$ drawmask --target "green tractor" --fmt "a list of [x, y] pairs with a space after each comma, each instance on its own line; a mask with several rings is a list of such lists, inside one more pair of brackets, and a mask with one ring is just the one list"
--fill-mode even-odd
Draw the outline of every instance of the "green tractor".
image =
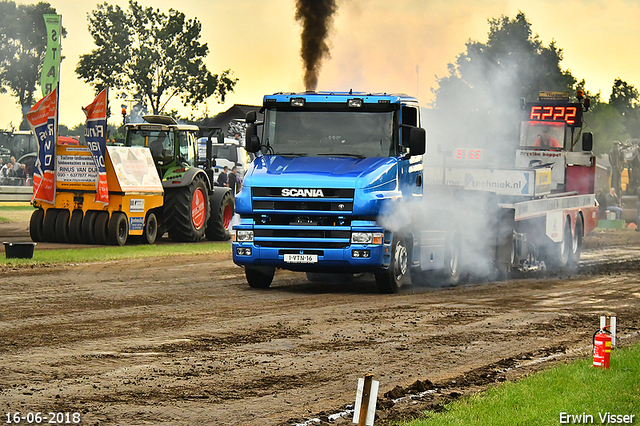
[[[201, 240], [204, 236], [213, 241], [222, 241], [230, 239], [229, 226], [234, 213], [234, 198], [230, 188], [213, 186], [213, 168], [210, 160], [203, 162], [199, 161], [197, 139], [204, 133], [198, 126], [179, 124], [171, 116], [144, 116], [145, 123], [126, 123], [125, 146], [146, 146], [150, 150], [164, 188], [164, 205], [153, 213], [157, 218], [158, 237], [167, 232], [172, 241], [192, 242]], [[211, 141], [212, 131], [207, 136], [207, 151], [211, 152]]]

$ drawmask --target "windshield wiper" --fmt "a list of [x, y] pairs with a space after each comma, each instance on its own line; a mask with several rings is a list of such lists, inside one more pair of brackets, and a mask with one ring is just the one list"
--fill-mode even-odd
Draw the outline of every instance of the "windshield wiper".
[[322, 156], [326, 156], [345, 157], [349, 157], [362, 159], [366, 158], [365, 156], [360, 154], [346, 153], [320, 153], [316, 155]]

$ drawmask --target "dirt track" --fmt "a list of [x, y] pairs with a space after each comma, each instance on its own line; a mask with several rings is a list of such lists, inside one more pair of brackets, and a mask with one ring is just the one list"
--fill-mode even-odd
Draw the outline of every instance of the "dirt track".
[[[228, 254], [204, 257], [181, 257], [2, 270], [0, 295], [0, 415], [16, 412], [79, 412], [85, 425], [288, 425], [319, 418], [322, 424], [351, 425], [350, 415], [326, 422], [354, 401], [357, 378], [371, 372], [381, 385], [376, 425], [385, 424], [384, 419], [406, 418], [491, 383], [519, 377], [556, 359], [564, 360], [589, 353], [592, 334], [598, 327], [600, 314], [617, 314], [621, 346], [636, 340], [640, 329], [640, 243], [640, 232], [618, 231], [587, 236], [581, 273], [568, 277], [540, 277], [496, 283], [472, 284], [433, 290], [410, 287], [401, 295], [379, 295], [371, 276], [350, 283], [312, 284], [301, 274], [278, 271], [272, 288], [264, 292], [248, 289], [242, 269], [233, 265]], [[411, 400], [403, 395], [438, 389]]]

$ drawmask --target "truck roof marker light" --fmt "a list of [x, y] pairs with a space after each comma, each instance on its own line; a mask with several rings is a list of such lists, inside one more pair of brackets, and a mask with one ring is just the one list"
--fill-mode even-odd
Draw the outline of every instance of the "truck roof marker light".
[[359, 98], [355, 98], [351, 99], [348, 99], [348, 107], [353, 107], [358, 108], [363, 106], [363, 99]]
[[304, 107], [305, 105], [305, 99], [303, 98], [292, 98], [290, 101], [291, 106], [294, 107]]

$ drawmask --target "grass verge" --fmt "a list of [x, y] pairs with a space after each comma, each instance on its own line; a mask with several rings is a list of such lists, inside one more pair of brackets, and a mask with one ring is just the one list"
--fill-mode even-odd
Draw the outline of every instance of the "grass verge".
[[[617, 349], [612, 352], [611, 370], [593, 368], [591, 359], [580, 360], [533, 375], [517, 382], [510, 382], [447, 405], [442, 413], [426, 413], [425, 418], [407, 423], [397, 423], [406, 426], [490, 425], [495, 426], [580, 424], [625, 424], [640, 424], [640, 344], [631, 348]], [[619, 417], [606, 418], [607, 414]]]
[[149, 257], [164, 257], [180, 255], [207, 255], [226, 252], [230, 252], [230, 242], [201, 242], [196, 244], [186, 244], [168, 245], [163, 244], [155, 245], [140, 245], [110, 246], [74, 249], [60, 249], [38, 250], [37, 246], [32, 259], [12, 259], [0, 258], [0, 265], [22, 265], [26, 266], [42, 264], [71, 263], [80, 263]]

